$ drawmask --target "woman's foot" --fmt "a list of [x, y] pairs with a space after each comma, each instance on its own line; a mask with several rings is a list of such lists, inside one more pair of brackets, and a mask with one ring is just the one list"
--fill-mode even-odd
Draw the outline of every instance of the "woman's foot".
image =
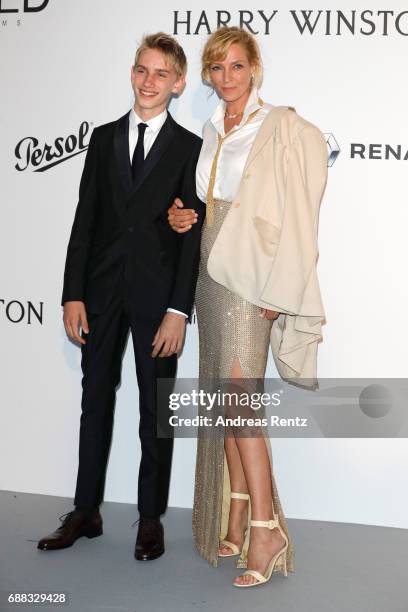
[[[262, 575], [266, 574], [270, 561], [278, 551], [283, 549], [286, 543], [278, 528], [275, 528], [271, 530], [266, 527], [259, 527], [251, 529], [247, 568], [253, 570], [259, 571]], [[234, 583], [239, 585], [246, 584], [252, 584], [258, 582], [256, 578], [250, 575], [241, 575], [234, 578]]]
[[[241, 550], [243, 545], [245, 531], [248, 525], [248, 500], [236, 499], [232, 498], [231, 500], [228, 527], [228, 531], [225, 539], [234, 544]], [[231, 548], [223, 544], [220, 544], [219, 549], [219, 554], [227, 556], [233, 554]]]

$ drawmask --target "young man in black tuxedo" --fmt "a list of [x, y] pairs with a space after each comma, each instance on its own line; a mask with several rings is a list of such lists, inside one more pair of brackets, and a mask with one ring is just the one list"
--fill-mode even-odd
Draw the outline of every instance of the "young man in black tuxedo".
[[[136, 559], [147, 560], [159, 557], [164, 551], [163, 527], [160, 518], [167, 506], [173, 439], [156, 437], [157, 401], [157, 378], [173, 379], [176, 374], [177, 355], [183, 344], [186, 320], [191, 313], [198, 269], [200, 231], [204, 207], [195, 194], [195, 168], [202, 140], [176, 123], [166, 110], [171, 96], [180, 94], [185, 86], [186, 58], [180, 45], [170, 36], [161, 33], [145, 37], [137, 52], [131, 78], [135, 99], [134, 108], [121, 119], [96, 128], [91, 137], [80, 186], [79, 200], [67, 252], [63, 290], [64, 324], [68, 335], [82, 345], [83, 386], [78, 475], [73, 511], [68, 513], [58, 529], [38, 542], [38, 548], [45, 550], [67, 548], [81, 536], [94, 537], [103, 533], [99, 506], [102, 501], [106, 468], [111, 439], [116, 388], [120, 381], [121, 361], [129, 329], [132, 335], [140, 400], [140, 420], [141, 458], [138, 487], [138, 508], [140, 516], [135, 552]], [[200, 213], [200, 220], [189, 233], [176, 234], [167, 223], [167, 210], [177, 195]]]

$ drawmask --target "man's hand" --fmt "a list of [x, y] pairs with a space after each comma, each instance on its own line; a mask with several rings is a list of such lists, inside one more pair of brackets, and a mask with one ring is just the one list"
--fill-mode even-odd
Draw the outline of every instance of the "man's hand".
[[165, 315], [155, 335], [152, 345], [154, 348], [152, 353], [152, 357], [168, 357], [175, 353], [179, 353], [182, 347], [184, 338], [186, 322], [186, 318], [182, 315], [176, 313], [168, 312]]
[[261, 311], [260, 316], [268, 320], [273, 320], [277, 319], [280, 313], [275, 311], [262, 308]]
[[168, 210], [168, 219], [169, 223], [173, 230], [179, 233], [184, 233], [190, 230], [193, 224], [197, 222], [198, 216], [194, 209], [183, 209], [184, 205], [182, 201], [178, 198], [176, 198], [173, 203], [173, 204]]
[[89, 330], [84, 302], [80, 301], [68, 301], [64, 303], [64, 309], [63, 320], [65, 329], [68, 336], [81, 344], [86, 344], [86, 342], [80, 335], [80, 331], [81, 327], [85, 333], [89, 333]]

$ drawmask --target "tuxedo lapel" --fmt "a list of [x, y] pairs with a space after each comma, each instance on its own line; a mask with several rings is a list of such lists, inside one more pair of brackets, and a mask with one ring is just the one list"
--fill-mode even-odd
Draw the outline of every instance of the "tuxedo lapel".
[[148, 154], [145, 159], [143, 166], [136, 180], [132, 186], [132, 192], [136, 192], [156, 165], [170, 144], [174, 136], [176, 124], [169, 113], [168, 114], [167, 118], [155, 140]]
[[119, 176], [123, 187], [129, 194], [132, 190], [132, 182], [130, 161], [129, 154], [129, 115], [128, 113], [117, 121], [114, 137], [114, 147]]

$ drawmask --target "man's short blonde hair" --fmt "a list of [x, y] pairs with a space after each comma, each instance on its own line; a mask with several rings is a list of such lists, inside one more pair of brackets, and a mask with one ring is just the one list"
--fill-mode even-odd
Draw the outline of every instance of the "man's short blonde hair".
[[173, 60], [174, 67], [178, 76], [185, 76], [187, 71], [187, 60], [183, 49], [176, 39], [162, 31], [157, 33], [144, 36], [142, 41], [136, 52], [135, 61], [135, 67], [138, 63], [142, 52], [148, 49], [156, 49], [160, 51], [169, 59]]
[[232, 44], [239, 44], [243, 46], [246, 52], [249, 63], [254, 65], [254, 83], [257, 87], [261, 86], [263, 73], [262, 62], [259, 48], [257, 43], [255, 37], [246, 30], [235, 26], [231, 27], [225, 26], [216, 30], [208, 39], [202, 53], [202, 70], [201, 75], [204, 81], [211, 85], [210, 67], [212, 63], [224, 60]]

